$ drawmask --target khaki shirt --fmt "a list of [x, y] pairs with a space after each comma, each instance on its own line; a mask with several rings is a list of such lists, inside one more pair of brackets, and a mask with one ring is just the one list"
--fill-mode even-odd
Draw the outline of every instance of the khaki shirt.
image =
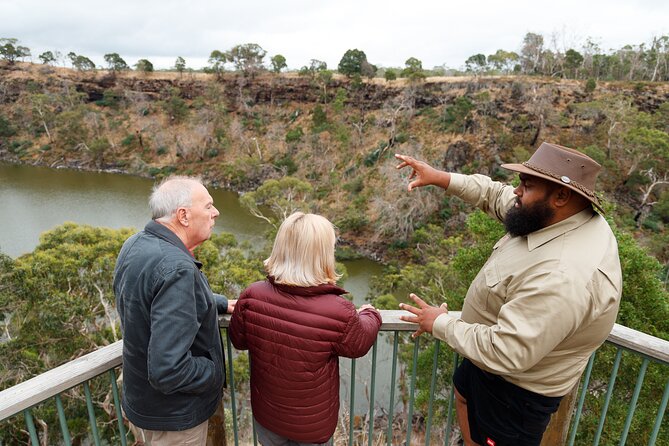
[[[507, 234], [495, 244], [491, 255], [468, 289], [460, 320], [446, 313], [435, 320], [433, 334], [484, 370], [500, 375], [510, 382], [528, 390], [548, 396], [564, 396], [575, 386], [591, 354], [605, 341], [615, 322], [621, 296], [622, 276], [616, 239], [604, 218], [589, 208], [571, 217], [525, 236], [513, 237]], [[514, 202], [513, 187], [496, 182], [485, 176], [452, 174], [447, 193], [461, 198], [501, 221]]]

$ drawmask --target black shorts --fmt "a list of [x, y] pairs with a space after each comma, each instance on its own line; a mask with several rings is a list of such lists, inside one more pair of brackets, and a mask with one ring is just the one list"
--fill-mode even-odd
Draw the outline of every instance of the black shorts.
[[508, 382], [499, 376], [481, 370], [466, 358], [454, 372], [453, 382], [459, 393], [466, 399], [471, 439], [480, 445], [503, 446], [539, 446], [552, 414], [558, 409], [562, 397], [547, 397], [522, 388]]

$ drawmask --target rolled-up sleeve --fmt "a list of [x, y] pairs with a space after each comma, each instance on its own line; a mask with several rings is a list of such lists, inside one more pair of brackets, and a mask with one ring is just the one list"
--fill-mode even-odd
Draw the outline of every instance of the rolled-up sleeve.
[[513, 186], [494, 181], [485, 175], [467, 175], [451, 173], [451, 178], [449, 186], [445, 191], [450, 195], [456, 196], [482, 210], [492, 217], [499, 221], [503, 221], [507, 211], [513, 206], [515, 199], [514, 189]]

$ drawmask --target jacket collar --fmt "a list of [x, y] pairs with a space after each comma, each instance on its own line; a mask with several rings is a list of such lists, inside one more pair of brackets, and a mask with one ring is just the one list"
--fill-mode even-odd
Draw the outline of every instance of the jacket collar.
[[531, 251], [540, 246], [560, 236], [581, 226], [599, 214], [595, 212], [588, 206], [587, 208], [576, 214], [566, 219], [547, 227], [534, 232], [527, 235], [528, 250]]
[[305, 287], [288, 285], [277, 283], [272, 276], [267, 276], [267, 280], [275, 287], [281, 291], [294, 295], [307, 296], [314, 296], [328, 294], [342, 295], [349, 293], [345, 290], [335, 285], [327, 284], [323, 284], [315, 286], [309, 286]]
[[190, 251], [186, 247], [179, 237], [167, 227], [153, 220], [152, 220], [146, 224], [144, 231], [162, 239], [180, 249], [191, 257], [198, 268], [201, 269], [202, 263], [195, 259]]

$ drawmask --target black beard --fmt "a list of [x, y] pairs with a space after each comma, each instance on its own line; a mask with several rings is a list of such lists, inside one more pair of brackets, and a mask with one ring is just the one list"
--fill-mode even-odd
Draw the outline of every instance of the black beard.
[[553, 218], [555, 211], [549, 205], [547, 200], [543, 200], [530, 206], [513, 207], [509, 209], [505, 217], [504, 224], [507, 232], [514, 236], [524, 236], [548, 226], [549, 221]]

